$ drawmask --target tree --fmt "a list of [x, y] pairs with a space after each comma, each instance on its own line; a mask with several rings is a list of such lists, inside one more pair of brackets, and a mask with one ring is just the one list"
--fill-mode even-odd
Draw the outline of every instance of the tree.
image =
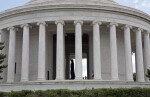
[[[6, 65], [1, 65], [4, 61], [4, 60], [6, 57], [7, 56], [1, 53], [0, 56], [0, 74], [4, 71], [2, 70], [8, 66]], [[0, 50], [4, 50], [2, 49], [6, 46], [4, 46], [4, 42], [0, 42]], [[0, 80], [3, 79], [0, 75]]]
[[133, 80], [136, 81], [136, 73], [133, 73]]
[[147, 72], [146, 77], [149, 78], [150, 81], [150, 69], [147, 69]]

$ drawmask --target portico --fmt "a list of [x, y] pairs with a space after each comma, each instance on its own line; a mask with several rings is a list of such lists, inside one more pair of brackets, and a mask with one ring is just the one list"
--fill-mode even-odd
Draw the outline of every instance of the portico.
[[[2, 52], [7, 55], [7, 57], [3, 64], [8, 64], [8, 68], [4, 70], [2, 84], [0, 84], [0, 90], [3, 90], [3, 86], [7, 92], [9, 90], [34, 89], [32, 90], [41, 89], [60, 89], [64, 88], [71, 89], [100, 88], [110, 87], [114, 88], [119, 87], [150, 87], [149, 81], [145, 75], [147, 70], [150, 66], [150, 36], [149, 38], [150, 30], [150, 16], [143, 12], [129, 7], [122, 6], [118, 4], [112, 0], [59, 0], [59, 2], [56, 0], [32, 0], [24, 5], [16, 8], [10, 9], [6, 11], [0, 13], [0, 24], [1, 40], [5, 42], [5, 47]], [[70, 60], [75, 58], [75, 80], [70, 79]], [[87, 80], [83, 80], [82, 71], [83, 73], [82, 62], [83, 57], [87, 59]], [[136, 71], [136, 82], [133, 82], [133, 74], [132, 57], [132, 53], [135, 53]]]
[[[138, 82], [145, 82], [144, 75], [144, 65], [140, 65], [143, 63], [143, 57], [140, 51], [144, 50], [145, 54], [149, 53], [149, 46], [142, 47], [142, 43], [139, 42], [145, 41], [143, 42], [148, 45], [149, 41], [148, 39], [149, 33], [145, 29], [141, 30], [133, 25], [122, 24], [116, 23], [112, 23], [100, 21], [92, 21], [88, 22], [84, 21], [75, 21], [69, 22], [61, 20], [56, 21], [51, 21], [53, 22], [48, 21], [38, 22], [38, 25], [29, 23], [18, 26], [8, 27], [10, 28], [6, 30], [9, 35], [9, 52], [15, 52], [13, 53], [9, 53], [8, 58], [8, 67], [7, 80], [6, 82], [10, 83], [16, 82], [39, 81], [43, 81], [48, 80], [47, 77], [51, 80], [63, 80], [70, 79], [69, 73], [70, 67], [68, 63], [69, 59], [68, 55], [71, 53], [74, 53], [75, 59], [75, 76], [76, 74], [75, 80], [82, 80], [82, 54], [87, 52], [88, 58], [88, 77], [90, 81], [92, 73], [94, 71], [94, 79], [92, 80], [102, 81], [106, 80], [111, 81], [133, 81], [132, 73], [131, 52], [136, 52], [137, 68], [137, 78]], [[16, 52], [20, 53], [15, 49], [16, 39], [21, 35], [20, 42], [22, 40], [20, 47], [22, 47], [21, 53], [22, 57], [22, 61], [19, 65], [16, 58], [15, 60]], [[136, 51], [132, 50], [131, 41], [133, 37], [130, 37], [132, 33], [136, 34], [135, 39]], [[21, 69], [21, 71], [18, 76], [14, 73], [15, 63], [17, 63], [17, 67]], [[119, 53], [120, 48], [118, 45], [125, 48], [121, 48], [124, 56], [121, 56]], [[33, 58], [37, 58], [38, 61], [37, 65], [32, 62]], [[117, 36], [123, 37], [120, 45], [119, 40]], [[141, 34], [139, 33], [143, 33], [145, 38], [140, 40]], [[125, 58], [124, 63], [120, 64], [119, 60], [121, 60]], [[110, 41], [105, 42], [104, 36]], [[69, 41], [67, 38], [68, 34], [71, 37]], [[105, 52], [101, 54], [104, 50], [104, 48], [108, 48]], [[36, 38], [33, 42], [32, 38], [36, 36]], [[119, 67], [125, 65], [123, 69]], [[120, 69], [125, 74], [121, 74]], [[36, 54], [30, 55], [31, 52]], [[104, 61], [108, 59], [108, 63]], [[103, 68], [105, 63], [105, 66], [108, 68]], [[86, 39], [87, 42], [83, 43]], [[106, 37], [104, 33], [107, 33]], [[84, 35], [86, 37], [82, 39]], [[36, 46], [39, 49], [35, 49]], [[107, 55], [104, 57], [104, 53]], [[106, 72], [104, 71], [108, 71], [108, 75]], [[108, 45], [106, 47], [105, 43]], [[147, 62], [148, 59], [144, 61]]]

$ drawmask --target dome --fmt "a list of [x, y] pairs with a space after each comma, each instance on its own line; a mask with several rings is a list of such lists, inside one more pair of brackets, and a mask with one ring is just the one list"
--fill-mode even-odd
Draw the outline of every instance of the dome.
[[31, 0], [25, 5], [29, 5], [42, 4], [49, 4], [53, 5], [58, 4], [89, 4], [87, 5], [95, 4], [93, 5], [102, 4], [117, 4], [115, 1], [111, 0]]

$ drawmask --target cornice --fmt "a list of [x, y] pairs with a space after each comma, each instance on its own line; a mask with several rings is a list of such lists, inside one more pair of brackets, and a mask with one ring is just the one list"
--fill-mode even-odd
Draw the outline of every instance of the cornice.
[[52, 11], [59, 10], [76, 10], [74, 9], [79, 10], [77, 9], [84, 10], [92, 10], [99, 11], [97, 10], [107, 11], [121, 13], [135, 16], [143, 19], [150, 22], [150, 16], [147, 14], [141, 11], [131, 8], [123, 6], [118, 5], [114, 6], [100, 5], [90, 5], [74, 4], [65, 4], [61, 5], [53, 5], [37, 6], [38, 5], [34, 6], [23, 6], [19, 7], [4, 11], [0, 13], [0, 19], [3, 18], [10, 16], [17, 15], [17, 14], [19, 15], [23, 13], [27, 13], [26, 14], [31, 12], [42, 11], [48, 10]]

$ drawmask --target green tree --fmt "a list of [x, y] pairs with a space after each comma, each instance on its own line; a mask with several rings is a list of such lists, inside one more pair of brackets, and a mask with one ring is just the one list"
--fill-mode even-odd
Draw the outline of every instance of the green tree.
[[[0, 74], [4, 71], [2, 70], [8, 66], [6, 65], [1, 65], [4, 61], [4, 60], [6, 57], [7, 56], [1, 53], [0, 56]], [[2, 48], [6, 47], [4, 46], [4, 42], [0, 42], [0, 51], [4, 49]], [[0, 75], [0, 80], [3, 79]]]
[[133, 80], [136, 81], [136, 73], [133, 73]]
[[146, 77], [149, 78], [150, 81], [150, 69], [147, 69], [147, 72]]

